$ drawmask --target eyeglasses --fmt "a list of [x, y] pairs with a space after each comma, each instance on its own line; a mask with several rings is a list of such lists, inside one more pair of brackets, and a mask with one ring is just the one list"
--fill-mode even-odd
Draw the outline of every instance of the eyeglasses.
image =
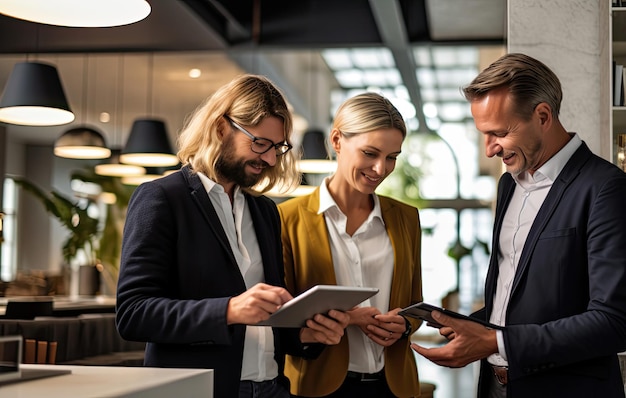
[[251, 145], [251, 150], [255, 153], [259, 154], [263, 154], [274, 148], [276, 153], [277, 157], [283, 155], [292, 149], [292, 145], [286, 142], [279, 143], [275, 143], [270, 140], [265, 138], [257, 137], [253, 135], [245, 129], [236, 123], [228, 116], [224, 114], [224, 116], [231, 124], [234, 127], [238, 130], [243, 133], [252, 140]]

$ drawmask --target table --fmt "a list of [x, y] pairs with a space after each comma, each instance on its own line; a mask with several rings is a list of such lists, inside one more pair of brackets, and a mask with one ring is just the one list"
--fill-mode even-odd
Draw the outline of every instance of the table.
[[89, 398], [112, 397], [137, 398], [168, 398], [180, 396], [187, 398], [199, 397], [208, 398], [213, 398], [213, 388], [214, 372], [210, 369], [178, 369], [170, 368], [86, 366], [50, 365], [21, 365], [25, 369], [66, 369], [71, 370], [71, 374], [62, 375], [10, 384], [0, 387], [0, 396], [17, 398], [26, 397], [64, 398], [73, 397]]
[[105, 314], [86, 314], [74, 317], [39, 317], [32, 320], [6, 319], [0, 319], [0, 335], [21, 335], [26, 339], [33, 339], [39, 341], [57, 342], [57, 350], [56, 363], [64, 365], [125, 366], [140, 366], [143, 362], [143, 351], [146, 343], [125, 341], [119, 334], [115, 325], [115, 314], [103, 313]]
[[[91, 313], [114, 313], [116, 300], [115, 297], [100, 296], [94, 297], [81, 297], [53, 296], [53, 316], [76, 316], [80, 314]], [[0, 318], [4, 316], [6, 311], [6, 306], [8, 302], [12, 297], [0, 297]], [[21, 299], [19, 296], [14, 299]]]

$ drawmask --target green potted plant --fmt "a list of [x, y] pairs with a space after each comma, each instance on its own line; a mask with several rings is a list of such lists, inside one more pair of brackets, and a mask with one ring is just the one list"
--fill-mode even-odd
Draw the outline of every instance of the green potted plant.
[[89, 215], [88, 206], [67, 197], [61, 193], [54, 190], [47, 192], [27, 179], [17, 176], [8, 176], [18, 185], [38, 199], [50, 215], [54, 217], [69, 231], [69, 235], [63, 244], [62, 249], [63, 258], [66, 264], [70, 265], [75, 262], [78, 255], [82, 250], [86, 259], [84, 266], [93, 267], [93, 272], [98, 272], [97, 276], [102, 276], [109, 293], [114, 294], [116, 285], [119, 266], [119, 259], [121, 247], [121, 239], [126, 207], [133, 189], [122, 184], [118, 178], [97, 176], [92, 170], [81, 170], [73, 172], [70, 179], [95, 183], [101, 186], [103, 191], [115, 193], [116, 199], [115, 204], [108, 205], [106, 217], [103, 224], [99, 218], [94, 218]]

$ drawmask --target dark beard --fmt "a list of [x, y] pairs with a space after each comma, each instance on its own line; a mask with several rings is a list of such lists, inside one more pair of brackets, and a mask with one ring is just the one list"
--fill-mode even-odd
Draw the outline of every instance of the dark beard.
[[245, 170], [246, 165], [249, 165], [257, 167], [270, 167], [267, 163], [262, 160], [250, 161], [245, 161], [235, 158], [233, 147], [230, 141], [224, 141], [223, 146], [223, 150], [216, 162], [215, 167], [216, 172], [220, 177], [237, 185], [243, 188], [249, 188], [257, 184], [264, 176], [265, 172], [258, 174], [247, 174]]

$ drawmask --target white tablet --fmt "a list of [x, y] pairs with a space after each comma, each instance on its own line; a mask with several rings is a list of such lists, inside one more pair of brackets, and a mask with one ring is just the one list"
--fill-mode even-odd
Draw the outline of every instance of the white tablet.
[[266, 320], [256, 324], [259, 326], [267, 326], [291, 328], [298, 328], [306, 326], [306, 320], [311, 318], [318, 313], [325, 314], [332, 309], [344, 311], [351, 309], [365, 300], [373, 296], [378, 292], [378, 288], [329, 285], [317, 285], [302, 293], [286, 303]]

